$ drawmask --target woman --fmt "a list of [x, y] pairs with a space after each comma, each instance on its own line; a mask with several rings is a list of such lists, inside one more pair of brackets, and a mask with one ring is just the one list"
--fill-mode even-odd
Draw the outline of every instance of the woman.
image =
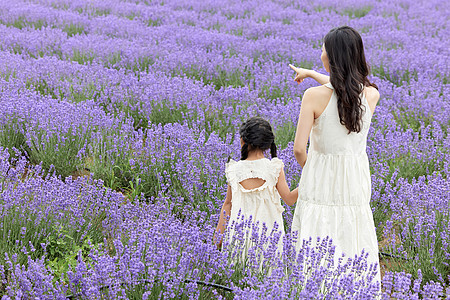
[[[379, 99], [378, 87], [368, 80], [369, 69], [365, 58], [362, 40], [357, 31], [347, 26], [332, 29], [325, 37], [321, 59], [326, 70], [331, 76], [323, 75], [313, 71], [291, 66], [297, 73], [295, 80], [299, 83], [309, 76], [323, 85], [307, 89], [303, 95], [301, 108], [294, 145], [294, 156], [303, 169], [298, 192], [299, 196], [294, 215], [292, 231], [299, 231], [299, 246], [303, 239], [330, 236], [336, 246], [336, 257], [343, 253], [349, 258], [361, 254], [362, 250], [369, 253], [368, 261], [379, 263], [377, 238], [371, 209], [369, 204], [371, 196], [371, 182], [368, 158], [366, 152], [366, 141], [372, 114]], [[308, 154], [306, 150], [309, 135], [310, 143]], [[380, 281], [379, 271], [376, 280]]]

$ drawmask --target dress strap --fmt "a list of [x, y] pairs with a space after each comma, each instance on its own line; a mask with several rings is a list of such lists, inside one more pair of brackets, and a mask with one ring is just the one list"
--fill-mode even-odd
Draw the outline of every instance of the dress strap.
[[334, 90], [334, 89], [330, 82], [327, 83], [323, 85], [325, 86], [333, 90]]
[[[323, 85], [329, 88], [334, 90], [334, 89], [330, 82], [328, 82]], [[361, 83], [360, 86], [363, 91], [364, 88], [364, 84]]]

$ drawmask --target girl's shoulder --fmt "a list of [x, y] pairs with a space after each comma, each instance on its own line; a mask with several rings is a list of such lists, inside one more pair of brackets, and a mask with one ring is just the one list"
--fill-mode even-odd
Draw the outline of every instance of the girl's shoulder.
[[241, 166], [263, 165], [267, 165], [267, 164], [271, 165], [280, 166], [284, 166], [284, 164], [282, 160], [276, 157], [275, 158], [269, 159], [265, 158], [256, 160], [242, 160], [236, 161], [232, 159], [229, 160], [226, 164], [226, 169], [228, 169]]
[[228, 169], [232, 168], [237, 165], [239, 161], [236, 161], [232, 159], [230, 159], [225, 165], [225, 171], [230, 170]]
[[270, 163], [275, 165], [278, 166], [284, 166], [284, 164], [282, 160], [277, 157], [273, 158], [270, 161]]
[[226, 164], [226, 168], [230, 168], [235, 167], [241, 165], [248, 165], [267, 164], [280, 165], [284, 166], [284, 164], [282, 160], [277, 157], [273, 157], [275, 158], [269, 159], [265, 158], [256, 160], [242, 160], [236, 161], [232, 159], [229, 160]]
[[272, 165], [272, 173], [275, 184], [278, 182], [278, 178], [282, 169], [284, 168], [284, 164], [282, 160], [276, 157], [270, 161]]
[[238, 163], [238, 162], [232, 159], [230, 159], [225, 165], [225, 173], [228, 184], [231, 184], [236, 178], [235, 170]]

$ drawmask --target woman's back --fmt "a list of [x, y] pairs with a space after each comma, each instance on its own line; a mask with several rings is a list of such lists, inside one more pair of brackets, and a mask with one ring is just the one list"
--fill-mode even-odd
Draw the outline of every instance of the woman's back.
[[[366, 143], [371, 117], [370, 106], [362, 93], [361, 97], [364, 113], [363, 112], [361, 131], [349, 133], [347, 128], [340, 123], [336, 93], [333, 91], [327, 105], [318, 118], [315, 118], [311, 132], [307, 163], [304, 167], [299, 185], [299, 200], [324, 205], [342, 206], [349, 205], [355, 206], [368, 205], [371, 197], [371, 187], [369, 163], [366, 152]], [[329, 82], [326, 88], [333, 89]]]
[[[361, 94], [361, 99], [363, 110], [361, 131], [349, 133], [348, 129], [344, 126], [340, 124], [339, 113], [338, 113], [336, 93], [333, 91], [327, 105], [319, 117], [315, 119], [310, 136], [310, 143], [309, 153], [316, 152], [325, 155], [362, 155], [366, 153], [366, 142], [371, 120], [371, 109], [364, 94]], [[332, 84], [328, 83], [327, 82], [326, 87], [333, 90]]]

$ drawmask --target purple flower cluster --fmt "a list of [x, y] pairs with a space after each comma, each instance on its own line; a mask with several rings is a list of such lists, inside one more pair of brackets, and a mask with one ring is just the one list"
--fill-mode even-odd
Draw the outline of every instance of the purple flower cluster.
[[450, 152], [449, 54], [448, 9], [439, 1], [389, 1], [321, 0], [309, 2], [281, 1], [229, 1], [221, 6], [213, 1], [136, 1], [35, 0], [0, 2], [0, 129], [0, 230], [3, 234], [0, 249], [0, 294], [7, 298], [126, 298], [230, 298], [230, 292], [198, 283], [207, 282], [229, 286], [237, 298], [283, 298], [372, 299], [378, 292], [372, 281], [373, 271], [362, 256], [332, 264], [333, 248], [331, 241], [306, 242], [301, 253], [293, 253], [290, 229], [294, 209], [285, 205], [284, 251], [280, 258], [264, 248], [247, 249], [248, 263], [235, 263], [233, 251], [218, 251], [211, 241], [226, 188], [224, 167], [228, 157], [239, 158], [238, 126], [248, 117], [258, 115], [268, 119], [274, 128], [279, 157], [285, 162], [287, 180], [293, 188], [302, 174], [292, 154], [295, 129], [303, 91], [315, 84], [307, 80], [299, 86], [293, 82], [289, 63], [322, 71], [320, 56], [323, 36], [333, 27], [347, 24], [361, 32], [374, 81], [379, 86], [381, 100], [373, 116], [367, 148], [372, 174], [372, 205], [381, 252], [390, 255], [382, 259], [382, 298], [437, 299], [450, 295], [450, 210]]

